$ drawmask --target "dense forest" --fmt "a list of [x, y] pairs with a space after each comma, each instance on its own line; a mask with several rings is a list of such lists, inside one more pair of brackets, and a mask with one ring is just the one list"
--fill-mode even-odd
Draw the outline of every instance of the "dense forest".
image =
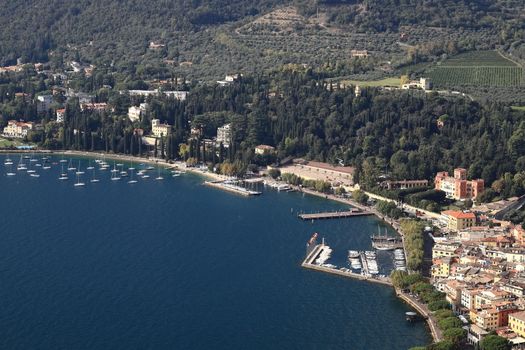
[[[160, 58], [188, 60], [198, 59], [190, 53], [198, 53], [199, 59], [217, 49], [205, 50], [221, 42], [220, 36], [226, 23], [241, 23], [281, 6], [294, 5], [306, 16], [314, 15], [318, 10], [325, 15], [328, 26], [338, 27], [345, 31], [360, 33], [403, 33], [405, 26], [415, 26], [487, 32], [485, 42], [473, 34], [472, 41], [492, 45], [503, 45], [517, 57], [525, 57], [524, 30], [525, 22], [520, 16], [525, 7], [521, 0], [503, 1], [473, 0], [454, 1], [450, 0], [378, 0], [334, 1], [302, 0], [287, 1], [271, 0], [245, 1], [204, 0], [198, 1], [143, 0], [123, 1], [81, 0], [73, 2], [62, 0], [43, 1], [39, 0], [21, 1], [4, 1], [0, 15], [0, 65], [13, 64], [18, 57], [27, 62], [61, 60], [64, 54], [68, 59], [79, 58], [101, 65], [116, 65], [122, 70], [141, 62], [151, 62]], [[147, 51], [150, 40], [167, 44], [160, 53], [152, 54]], [[285, 53], [291, 58], [294, 53]], [[187, 56], [180, 56], [183, 51]], [[472, 43], [464, 42], [471, 47]]]
[[[179, 144], [188, 143], [190, 152], [184, 156], [212, 163], [222, 162], [211, 149], [202, 150], [198, 141], [215, 137], [218, 126], [232, 122], [233, 140], [228, 150], [228, 160], [237, 160], [247, 165], [254, 162], [253, 147], [259, 144], [275, 145], [280, 159], [291, 156], [336, 163], [340, 160], [357, 168], [362, 184], [366, 187], [374, 187], [381, 176], [387, 175], [399, 179], [432, 179], [437, 171], [466, 167], [470, 177], [483, 179], [494, 187], [487, 192], [487, 199], [524, 193], [525, 183], [521, 174], [525, 172], [525, 113], [497, 103], [482, 103], [463, 98], [445, 98], [435, 94], [425, 94], [419, 91], [385, 91], [374, 88], [363, 89], [361, 96], [355, 96], [353, 88], [340, 89], [321, 80], [311, 71], [301, 73], [285, 71], [270, 76], [265, 75], [245, 77], [231, 86], [199, 85], [193, 88], [186, 101], [158, 97], [148, 98], [149, 108], [147, 115], [140, 123], [132, 124], [126, 117], [127, 107], [143, 101], [115, 91], [102, 89], [94, 97], [99, 102], [109, 102], [114, 112], [82, 112], [74, 98], [67, 103], [65, 126], [52, 122], [52, 113], [36, 116], [34, 103], [10, 97], [18, 90], [27, 88], [23, 81], [2, 86], [3, 91], [2, 124], [9, 119], [38, 120], [43, 117], [46, 122], [45, 133], [33, 135], [35, 140], [50, 148], [100, 149], [112, 152], [137, 153], [140, 146], [133, 129], [139, 127], [149, 131], [151, 118], [158, 118], [174, 126], [174, 133], [166, 141], [166, 158], [179, 158]], [[190, 126], [203, 128], [200, 139], [190, 139]], [[46, 89], [45, 82], [37, 81], [32, 89]]]

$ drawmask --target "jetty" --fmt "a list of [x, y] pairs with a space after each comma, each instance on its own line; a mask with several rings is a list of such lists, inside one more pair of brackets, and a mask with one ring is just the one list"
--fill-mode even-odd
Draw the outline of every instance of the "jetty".
[[346, 211], [333, 211], [329, 212], [309, 213], [304, 213], [298, 214], [298, 217], [303, 220], [310, 220], [331, 219], [350, 218], [352, 217], [373, 215], [373, 213], [369, 211], [366, 211], [354, 208]]
[[263, 193], [262, 192], [250, 190], [235, 184], [231, 182], [225, 181], [207, 181], [203, 183], [208, 186], [216, 188], [244, 196], [251, 196], [260, 195]]

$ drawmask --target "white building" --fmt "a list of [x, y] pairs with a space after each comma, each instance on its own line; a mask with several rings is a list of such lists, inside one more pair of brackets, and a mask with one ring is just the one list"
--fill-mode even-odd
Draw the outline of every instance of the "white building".
[[61, 123], [64, 122], [65, 113], [65, 109], [57, 109], [56, 112], [56, 121], [57, 123]]
[[8, 125], [4, 128], [3, 133], [4, 136], [14, 138], [23, 138], [27, 136], [29, 131], [33, 129], [33, 123], [31, 122], [25, 122], [13, 120], [9, 120], [11, 121], [8, 121]]
[[231, 124], [226, 124], [217, 129], [217, 143], [223, 143], [224, 146], [228, 146], [231, 142]]
[[231, 84], [235, 81], [239, 79], [242, 75], [238, 74], [235, 74], [231, 75], [226, 75], [224, 80], [220, 80], [216, 83], [220, 86], [226, 86]]
[[167, 124], [168, 123], [161, 124], [159, 119], [153, 119], [152, 122], [152, 132], [154, 136], [158, 138], [161, 137], [165, 137], [171, 134], [171, 125]]
[[402, 85], [402, 89], [417, 89], [430, 90], [431, 88], [431, 84], [430, 79], [426, 78], [420, 78], [419, 81], [411, 81], [408, 83]]
[[128, 118], [129, 118], [131, 122], [139, 121], [140, 119], [146, 112], [148, 105], [147, 103], [141, 103], [140, 106], [132, 106], [128, 108]]

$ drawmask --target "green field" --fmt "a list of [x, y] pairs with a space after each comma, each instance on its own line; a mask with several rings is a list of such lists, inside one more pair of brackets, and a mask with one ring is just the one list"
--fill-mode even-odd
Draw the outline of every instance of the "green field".
[[525, 111], [525, 106], [511, 106], [512, 109], [515, 110], [521, 111]]
[[23, 145], [23, 143], [17, 140], [13, 140], [2, 138], [0, 138], [0, 148], [10, 148], [18, 146]]
[[342, 84], [347, 85], [357, 85], [363, 87], [371, 87], [390, 86], [394, 86], [399, 87], [400, 83], [400, 78], [392, 77], [390, 78], [386, 78], [381, 80], [369, 81], [346, 80], [341, 81]]
[[502, 56], [497, 51], [481, 51], [479, 52], [471, 52], [455, 56], [445, 60], [429, 68], [425, 73], [437, 88], [447, 88], [460, 86], [509, 87], [525, 85], [524, 69], [514, 62]]

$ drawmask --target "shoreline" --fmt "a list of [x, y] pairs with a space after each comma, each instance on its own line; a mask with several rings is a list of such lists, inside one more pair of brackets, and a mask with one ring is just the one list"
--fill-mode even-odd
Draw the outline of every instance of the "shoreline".
[[[113, 160], [121, 160], [131, 162], [138, 162], [151, 165], [162, 166], [166, 169], [182, 169], [193, 174], [216, 181], [223, 181], [229, 178], [226, 176], [213, 173], [196, 168], [186, 166], [185, 163], [178, 161], [171, 163], [166, 162], [164, 159], [140, 157], [136, 156], [110, 153], [69, 150], [56, 151], [50, 150], [0, 150], [0, 154], [26, 154], [28, 153], [78, 156], [92, 158], [105, 158]], [[349, 198], [342, 198], [332, 194], [326, 194], [296, 186], [292, 186], [300, 193], [304, 193], [327, 200], [334, 201], [364, 210], [370, 211], [376, 218], [383, 221], [388, 224], [404, 239], [403, 235], [400, 231], [399, 224], [396, 220], [392, 219], [389, 221], [376, 210], [372, 208], [362, 205]], [[441, 340], [438, 336], [435, 330], [437, 326], [428, 315], [422, 314], [420, 305], [414, 305], [410, 299], [402, 296], [404, 294], [396, 292], [396, 297], [402, 300], [420, 314], [426, 319], [427, 325], [434, 342], [437, 342]], [[312, 269], [324, 273], [329, 273], [321, 269]], [[382, 284], [384, 286], [396, 289], [390, 285]], [[341, 275], [339, 277], [346, 277]]]

